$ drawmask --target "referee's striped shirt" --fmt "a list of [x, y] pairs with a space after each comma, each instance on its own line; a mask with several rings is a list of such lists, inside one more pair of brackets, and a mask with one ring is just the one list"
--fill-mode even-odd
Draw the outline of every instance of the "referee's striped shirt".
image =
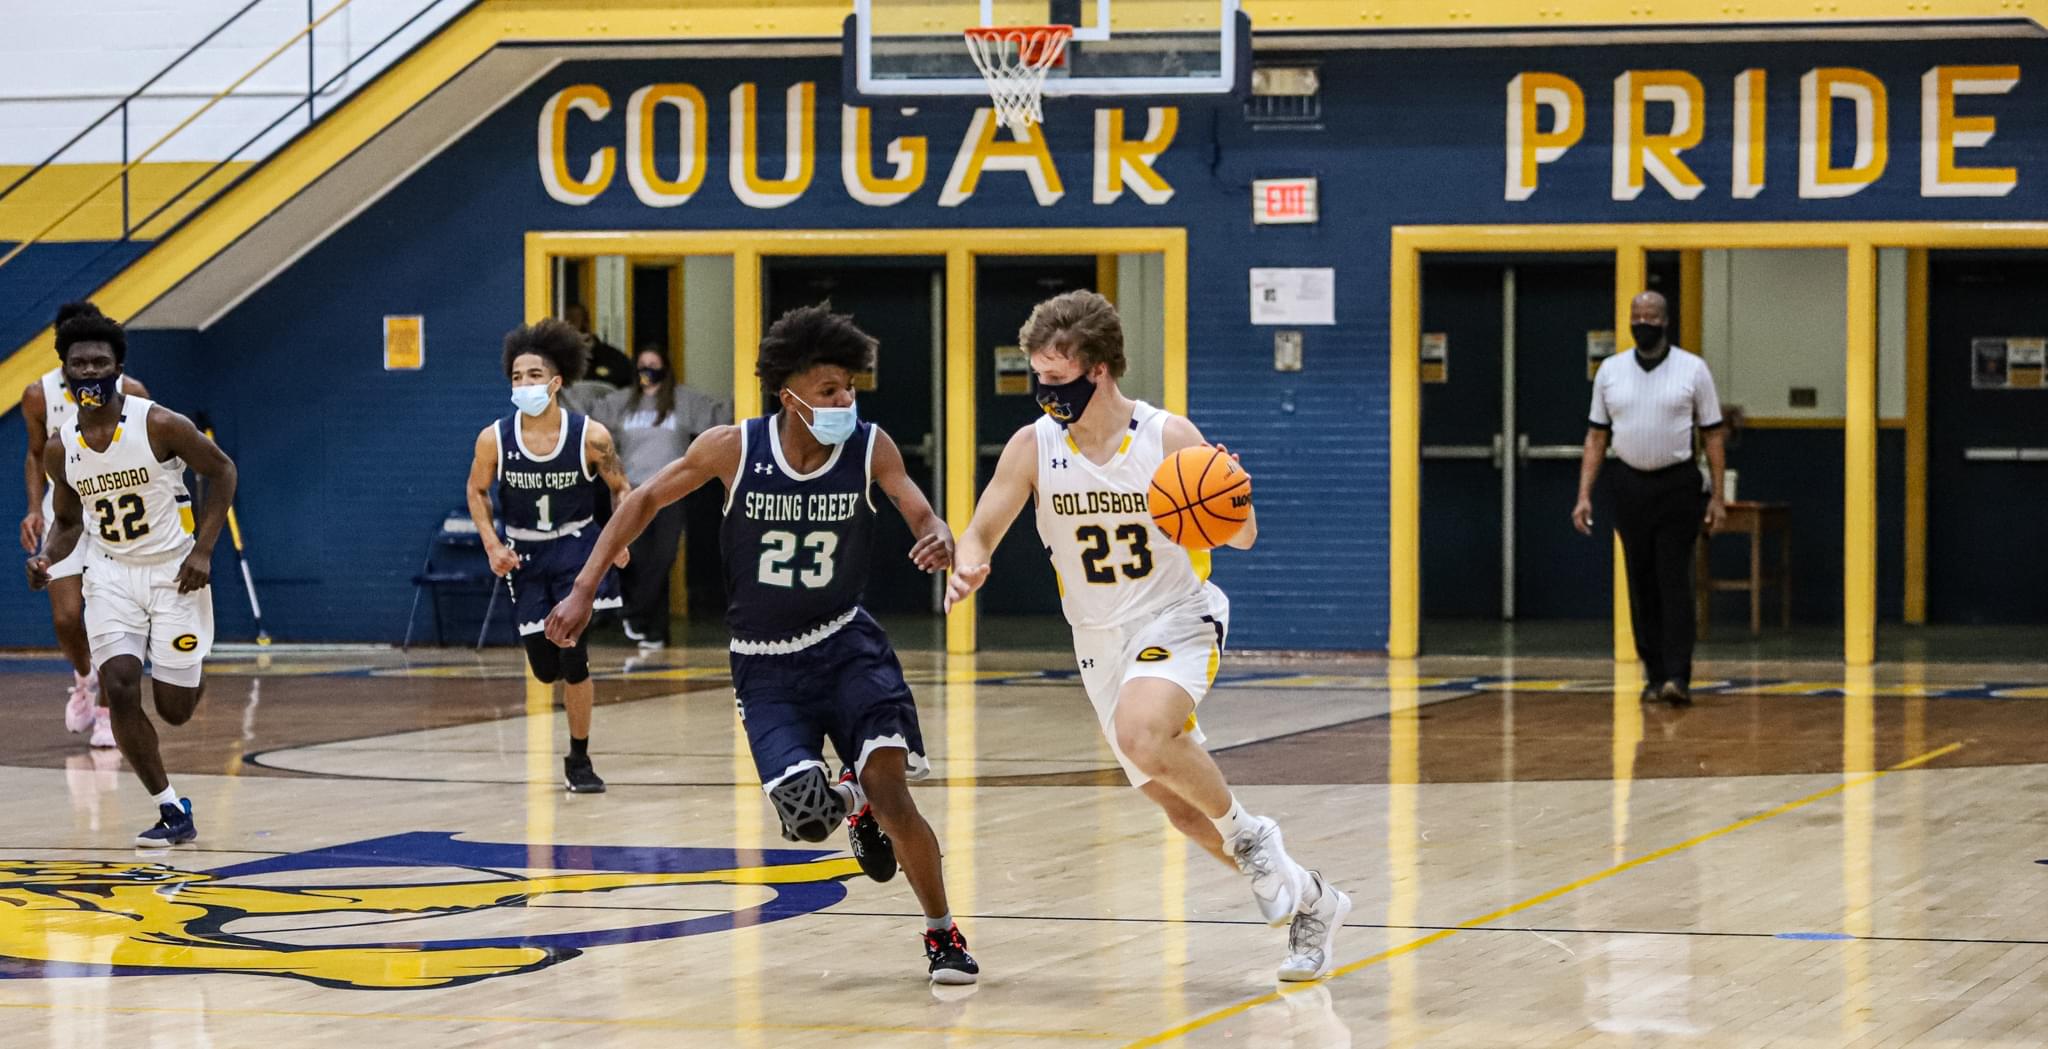
[[1722, 425], [1722, 416], [1715, 387], [1709, 368], [1701, 357], [1673, 345], [1659, 361], [1646, 367], [1633, 349], [1610, 356], [1598, 368], [1593, 385], [1590, 413], [1591, 426], [1611, 432], [1611, 443], [1618, 458], [1637, 470], [1654, 471], [1690, 461], [1694, 454], [1693, 431], [1696, 424], [1702, 431]]

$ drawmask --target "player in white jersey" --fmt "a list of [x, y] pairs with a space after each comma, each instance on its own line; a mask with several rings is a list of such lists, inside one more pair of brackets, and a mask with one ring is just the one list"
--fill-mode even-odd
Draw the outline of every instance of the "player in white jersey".
[[[45, 449], [45, 468], [55, 492], [55, 519], [42, 551], [26, 564], [31, 587], [42, 589], [50, 583], [50, 570], [78, 549], [89, 518], [93, 532], [84, 585], [86, 631], [119, 748], [158, 806], [159, 821], [135, 839], [140, 846], [162, 848], [196, 839], [191, 802], [178, 796], [163, 767], [155, 729], [141, 706], [144, 657], [151, 663], [152, 692], [158, 713], [170, 725], [184, 724], [192, 715], [204, 691], [203, 662], [213, 640], [210, 570], [211, 556], [236, 491], [235, 465], [187, 419], [150, 401], [123, 393], [119, 377], [127, 354], [122, 326], [97, 313], [73, 317], [58, 327], [57, 340], [67, 386], [79, 408]], [[186, 530], [181, 509], [185, 463], [209, 483], [195, 534]]]
[[[1195, 710], [1212, 685], [1229, 626], [1229, 600], [1206, 577], [1207, 552], [1192, 556], [1157, 529], [1146, 508], [1146, 490], [1166, 455], [1205, 442], [1191, 421], [1127, 397], [1117, 384], [1125, 369], [1122, 328], [1114, 307], [1098, 293], [1077, 290], [1040, 303], [1020, 331], [1046, 415], [1012, 436], [957, 548], [945, 604], [949, 610], [987, 581], [991, 553], [1027, 500], [1035, 499], [1038, 532], [1055, 568], [1081, 674], [1104, 735], [1133, 785], [1162, 808], [1178, 830], [1250, 878], [1254, 895], [1268, 924], [1290, 924], [1289, 955], [1278, 971], [1281, 980], [1311, 980], [1327, 974], [1334, 964], [1332, 937], [1350, 907], [1349, 897], [1287, 856], [1275, 821], [1245, 812], [1203, 744]], [[1229, 545], [1248, 549], [1257, 538], [1256, 517], [1247, 520]]]
[[[101, 699], [83, 621], [82, 578], [89, 538], [65, 562], [52, 566], [49, 592], [53, 625], [60, 650], [75, 674], [65, 711], [65, 724], [70, 732], [91, 731], [91, 746], [111, 748], [115, 745], [107, 709]], [[33, 555], [42, 546], [54, 515], [53, 489], [49, 486], [43, 463], [45, 443], [76, 414], [76, 404], [64, 383], [61, 364], [24, 389], [21, 402], [22, 416], [28, 428], [28, 453], [24, 462], [28, 507], [19, 529], [24, 552]], [[100, 312], [91, 302], [67, 303], [57, 311], [55, 326], [76, 316]], [[132, 376], [123, 376], [123, 392], [148, 398], [148, 390]]]

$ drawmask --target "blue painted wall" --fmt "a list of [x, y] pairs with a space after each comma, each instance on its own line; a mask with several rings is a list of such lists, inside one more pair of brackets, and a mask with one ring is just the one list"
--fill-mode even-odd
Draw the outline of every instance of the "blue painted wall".
[[[1397, 223], [2033, 218], [2048, 211], [2048, 110], [2037, 99], [2048, 72], [2048, 44], [2002, 40], [1939, 43], [1766, 45], [1343, 53], [1323, 56], [1324, 114], [1318, 130], [1254, 130], [1235, 108], [1184, 107], [1177, 140], [1156, 167], [1177, 192], [1168, 204], [1148, 206], [1129, 191], [1113, 206], [1091, 203], [1092, 120], [1086, 103], [1049, 103], [1047, 129], [1067, 195], [1050, 208], [1035, 204], [1022, 174], [991, 171], [962, 207], [936, 205], [968, 118], [962, 107], [927, 105], [914, 117], [884, 108], [873, 116], [876, 144], [905, 133], [929, 138], [928, 180], [908, 202], [883, 209], [854, 203], [840, 185], [837, 60], [571, 63], [553, 72], [202, 334], [139, 337], [135, 367], [178, 408], [209, 408], [244, 472], [243, 522], [254, 543], [273, 635], [291, 640], [396, 640], [427, 534], [456, 505], [475, 431], [505, 408], [497, 340], [521, 316], [521, 237], [528, 229], [1174, 226], [1190, 229], [1191, 413], [1211, 436], [1238, 449], [1259, 481], [1263, 537], [1258, 551], [1218, 557], [1217, 577], [1238, 605], [1233, 640], [1247, 647], [1381, 649], [1386, 636], [1387, 272], [1388, 228]], [[583, 207], [551, 200], [537, 173], [535, 119], [548, 97], [571, 83], [600, 84], [614, 107], [602, 122], [571, 117], [567, 151], [577, 172], [592, 149], [624, 146], [625, 100], [642, 84], [689, 81], [709, 99], [709, 173], [694, 200], [669, 210], [642, 206], [620, 172], [607, 192]], [[1890, 170], [1875, 186], [1844, 200], [1800, 200], [1796, 194], [1798, 77], [1821, 64], [1857, 66], [1878, 75], [1890, 89]], [[1653, 183], [1631, 203], [1608, 195], [1614, 77], [1628, 68], [1689, 69], [1707, 85], [1705, 141], [1685, 156], [1708, 183], [1699, 200], [1674, 201]], [[2029, 68], [2013, 96], [1964, 99], [1963, 112], [1996, 114], [1999, 136], [1964, 163], [2021, 167], [2020, 188], [2005, 198], [1928, 200], [1919, 196], [1919, 78], [1931, 64], [2013, 62]], [[746, 76], [760, 80], [762, 172], [781, 174], [782, 89], [797, 79], [818, 83], [816, 177], [803, 199], [774, 211], [745, 207], [726, 184], [728, 90]], [[1508, 79], [1528, 69], [1568, 74], [1586, 91], [1585, 138], [1542, 172], [1542, 188], [1527, 202], [1504, 200], [1503, 110]], [[1285, 375], [1270, 369], [1271, 332], [1248, 324], [1247, 267], [1335, 266], [1340, 288], [1336, 327], [1309, 329], [1304, 371]], [[1756, 200], [1733, 200], [1728, 191], [1733, 75], [1750, 66], [1770, 69], [1768, 187]], [[1323, 222], [1309, 227], [1252, 227], [1249, 180], [1283, 174], [1321, 177]], [[428, 367], [414, 374], [381, 371], [381, 316], [424, 314]], [[42, 603], [9, 601], [0, 617], [0, 644], [43, 643]], [[247, 631], [241, 604], [226, 589], [217, 600], [224, 639]], [[1144, 109], [1132, 105], [1126, 134], [1144, 133]]]

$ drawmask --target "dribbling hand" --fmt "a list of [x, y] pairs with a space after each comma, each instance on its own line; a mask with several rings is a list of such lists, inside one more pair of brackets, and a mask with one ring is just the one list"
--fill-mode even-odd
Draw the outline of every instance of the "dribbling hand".
[[964, 600], [985, 583], [991, 571], [991, 564], [984, 564], [969, 566], [957, 566], [949, 580], [944, 601], [944, 610], [948, 612], [958, 603]]
[[575, 588], [551, 610], [545, 622], [545, 636], [553, 643], [562, 648], [573, 647], [586, 628], [592, 615], [593, 596]]
[[954, 540], [949, 531], [943, 530], [920, 538], [910, 551], [909, 557], [919, 570], [927, 573], [945, 571], [951, 567], [954, 550]]

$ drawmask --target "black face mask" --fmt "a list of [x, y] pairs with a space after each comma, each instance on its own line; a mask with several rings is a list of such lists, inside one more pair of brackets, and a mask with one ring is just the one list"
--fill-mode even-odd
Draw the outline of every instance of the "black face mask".
[[1661, 324], [1653, 324], [1633, 323], [1630, 327], [1636, 348], [1640, 351], [1662, 350], [1661, 344], [1666, 334], [1666, 326]]
[[73, 398], [80, 407], [90, 409], [109, 405], [120, 388], [121, 374], [118, 370], [94, 380], [74, 380], [67, 377], [66, 385]]
[[1054, 385], [1043, 384], [1034, 377], [1034, 397], [1046, 414], [1063, 426], [1070, 426], [1082, 416], [1096, 389], [1095, 383], [1084, 373], [1070, 382]]
[[638, 375], [642, 381], [651, 384], [659, 384], [667, 374], [664, 368], [647, 368], [643, 367], [638, 369]]

